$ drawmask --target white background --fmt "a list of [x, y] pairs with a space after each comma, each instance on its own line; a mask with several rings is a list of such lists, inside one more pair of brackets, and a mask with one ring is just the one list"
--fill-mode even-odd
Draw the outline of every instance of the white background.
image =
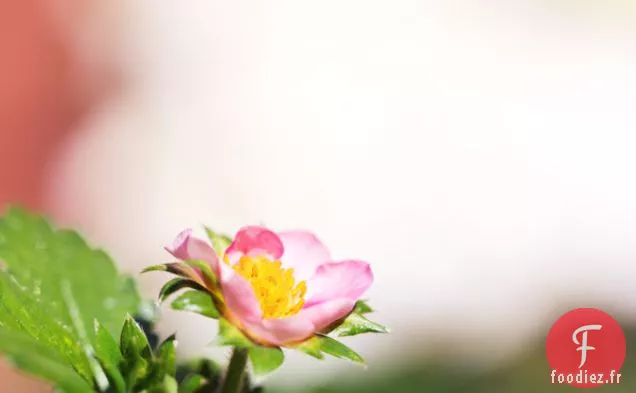
[[[379, 311], [375, 317], [394, 329], [390, 337], [354, 338], [348, 342], [370, 360], [371, 370], [385, 368], [386, 359], [416, 342], [424, 348], [442, 335], [451, 336], [466, 354], [482, 358], [485, 345], [491, 355], [507, 354], [532, 337], [545, 335], [548, 324], [564, 307], [602, 305], [618, 314], [635, 312], [636, 204], [636, 111], [636, 36], [634, 7], [623, 1], [433, 1], [429, 0], [276, 2], [192, 0], [188, 1], [146, 0], [133, 2], [118, 11], [119, 50], [130, 81], [128, 92], [96, 113], [59, 158], [51, 202], [60, 220], [79, 227], [112, 253], [127, 271], [135, 272], [147, 265], [167, 261], [162, 248], [180, 229], [205, 223], [229, 233], [246, 224], [263, 222], [274, 228], [308, 228], [318, 233], [338, 257], [361, 257], [371, 262], [377, 279], [368, 296]], [[161, 327], [164, 335], [178, 329], [184, 355], [195, 353], [214, 336], [215, 323], [167, 312]], [[319, 363], [297, 355], [272, 382], [303, 382], [291, 374], [317, 379], [341, 366], [338, 362]], [[144, 293], [151, 298], [165, 276], [143, 278]], [[342, 373], [361, 372], [346, 366]]]

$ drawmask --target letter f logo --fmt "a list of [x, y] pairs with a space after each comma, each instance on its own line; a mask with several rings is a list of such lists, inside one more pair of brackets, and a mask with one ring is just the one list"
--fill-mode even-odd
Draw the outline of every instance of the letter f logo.
[[[578, 368], [580, 368], [586, 363], [587, 353], [588, 350], [595, 350], [596, 348], [587, 345], [588, 341], [588, 330], [601, 330], [602, 325], [585, 325], [575, 330], [573, 334], [572, 339], [575, 344], [580, 345], [576, 350], [581, 352], [581, 362]], [[580, 343], [577, 338], [578, 334], [582, 332], [582, 339]]]

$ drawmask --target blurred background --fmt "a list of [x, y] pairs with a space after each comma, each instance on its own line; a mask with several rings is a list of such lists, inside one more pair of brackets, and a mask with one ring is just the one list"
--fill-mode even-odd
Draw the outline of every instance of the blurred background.
[[[276, 229], [307, 228], [317, 232], [337, 257], [359, 257], [371, 262], [377, 279], [368, 296], [377, 312], [374, 318], [392, 328], [392, 335], [354, 338], [346, 341], [369, 360], [367, 370], [333, 360], [320, 363], [297, 354], [266, 382], [276, 392], [360, 392], [513, 393], [574, 390], [550, 385], [543, 341], [553, 321], [572, 307], [599, 307], [619, 319], [629, 339], [622, 385], [601, 387], [597, 391], [635, 391], [636, 359], [630, 350], [636, 340], [636, 184], [633, 173], [636, 168], [636, 2], [615, 0], [487, 0], [297, 1], [137, 0], [25, 0], [0, 6], [0, 188], [0, 203], [19, 203], [52, 216], [58, 224], [79, 229], [97, 245], [108, 250], [125, 271], [136, 274], [142, 267], [167, 260], [162, 248], [180, 229], [204, 224], [231, 233], [245, 224], [264, 223]], [[162, 336], [178, 332], [182, 359], [203, 355], [225, 361], [226, 353], [203, 346], [215, 335], [215, 323], [165, 310], [159, 328]], [[33, 393], [51, 389], [1, 366], [0, 391]], [[165, 277], [142, 277], [143, 295], [153, 297]]]

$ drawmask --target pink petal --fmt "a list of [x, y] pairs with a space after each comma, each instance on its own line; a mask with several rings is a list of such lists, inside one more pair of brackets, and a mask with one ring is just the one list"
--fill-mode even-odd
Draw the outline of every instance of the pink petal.
[[315, 328], [311, 321], [307, 318], [300, 318], [293, 317], [281, 319], [265, 319], [249, 324], [244, 325], [247, 331], [248, 335], [258, 342], [276, 346], [282, 346], [287, 343], [303, 340], [313, 335]]
[[178, 234], [171, 247], [165, 247], [166, 250], [178, 259], [183, 260], [202, 260], [208, 263], [218, 275], [218, 258], [215, 251], [207, 242], [192, 236], [192, 229], [187, 229]]
[[283, 245], [277, 234], [266, 228], [258, 226], [248, 226], [239, 230], [234, 239], [226, 251], [226, 253], [231, 262], [234, 263], [243, 255], [266, 255], [276, 260], [280, 258], [283, 254]]
[[296, 280], [306, 280], [312, 277], [315, 273], [317, 268], [324, 263], [331, 261], [331, 255], [329, 251], [319, 239], [312, 233], [305, 231], [290, 231], [277, 234], [284, 245], [284, 252], [281, 260], [286, 267], [294, 268], [294, 273]]
[[304, 309], [297, 315], [302, 318], [308, 318], [313, 324], [316, 332], [320, 331], [337, 321], [348, 315], [353, 309], [355, 305], [355, 301], [347, 298], [340, 298], [317, 304]]
[[229, 266], [225, 264], [220, 264], [221, 288], [226, 306], [230, 313], [243, 324], [249, 324], [262, 319], [262, 311], [257, 298], [251, 285], [247, 280], [237, 273]]
[[362, 261], [350, 260], [340, 262], [323, 264], [318, 268], [314, 277], [307, 282], [308, 291], [306, 295], [305, 309], [322, 302], [340, 298], [346, 298], [356, 302], [371, 285], [374, 278], [369, 264]]
[[288, 344], [305, 340], [350, 313], [354, 306], [354, 302], [348, 299], [338, 299], [322, 303], [309, 308], [306, 308], [296, 315], [291, 317], [280, 319], [267, 319], [245, 325], [249, 335], [253, 337], [258, 341], [277, 346], [281, 346]]

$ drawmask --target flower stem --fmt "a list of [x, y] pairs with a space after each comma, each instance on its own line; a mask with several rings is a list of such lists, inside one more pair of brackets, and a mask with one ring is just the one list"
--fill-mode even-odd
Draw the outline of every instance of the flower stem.
[[244, 378], [248, 357], [248, 353], [247, 349], [239, 348], [234, 348], [232, 355], [220, 393], [242, 393]]

